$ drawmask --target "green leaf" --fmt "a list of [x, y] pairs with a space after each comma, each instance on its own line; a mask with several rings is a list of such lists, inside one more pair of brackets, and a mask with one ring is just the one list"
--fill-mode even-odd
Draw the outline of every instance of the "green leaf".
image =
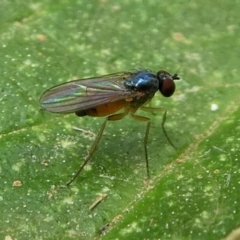
[[[0, 104], [1, 114], [0, 137], [0, 179], [1, 183], [0, 204], [0, 237], [16, 239], [209, 239], [222, 239], [240, 225], [239, 205], [240, 108], [239, 56], [240, 22], [239, 17], [240, 3], [236, 1], [164, 1], [66, 1], [5, 1], [0, 2], [1, 73]], [[163, 69], [173, 74], [177, 71], [182, 80], [176, 82], [176, 92], [172, 98], [164, 98], [157, 93], [152, 102], [152, 106], [167, 109], [168, 113], [165, 128], [172, 142], [178, 147], [175, 151], [165, 137], [161, 129], [162, 113], [154, 114], [138, 111], [139, 115], [150, 117], [152, 121], [148, 145], [151, 179], [147, 182], [143, 141], [146, 124], [127, 117], [120, 121], [108, 123], [97, 149], [90, 163], [69, 188], [63, 186], [79, 168], [105, 118], [77, 117], [73, 114], [59, 115], [41, 111], [38, 100], [44, 90], [72, 79], [84, 78], [122, 71], [130, 71], [138, 68], [150, 69], [156, 71]], [[94, 201], [97, 205], [90, 209]], [[76, 126], [80, 131], [72, 130]]]

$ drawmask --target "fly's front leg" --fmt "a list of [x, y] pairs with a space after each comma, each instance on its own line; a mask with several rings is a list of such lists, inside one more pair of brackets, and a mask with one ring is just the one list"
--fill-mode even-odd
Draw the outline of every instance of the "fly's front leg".
[[141, 107], [141, 110], [148, 112], [152, 112], [151, 113], [158, 111], [164, 111], [163, 117], [162, 118], [162, 122], [161, 124], [162, 130], [166, 138], [170, 144], [173, 148], [177, 149], [175, 145], [173, 144], [168, 135], [166, 131], [164, 126], [167, 118], [167, 110], [163, 108], [146, 107], [145, 107], [143, 107], [145, 106]]
[[165, 136], [166, 137], [168, 141], [171, 145], [173, 148], [178, 149], [176, 147], [172, 142], [167, 134], [167, 133], [164, 126], [167, 116], [167, 111], [165, 111], [163, 115], [161, 126]]

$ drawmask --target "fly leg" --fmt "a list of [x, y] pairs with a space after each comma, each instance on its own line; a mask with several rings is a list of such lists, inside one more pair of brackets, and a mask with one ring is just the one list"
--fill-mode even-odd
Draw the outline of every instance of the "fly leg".
[[151, 120], [149, 118], [142, 116], [132, 114], [131, 116], [136, 120], [145, 122], [147, 123], [144, 139], [144, 147], [145, 157], [146, 163], [147, 175], [149, 179], [150, 177], [149, 168], [148, 153], [147, 146], [148, 138], [151, 122]]
[[166, 138], [170, 144], [173, 148], [177, 149], [175, 145], [173, 144], [168, 135], [166, 131], [164, 126], [167, 118], [167, 110], [163, 108], [146, 107], [141, 107], [141, 110], [148, 112], [152, 112], [151, 113], [158, 111], [164, 111], [164, 114], [163, 115], [161, 124], [162, 130]]
[[92, 157], [101, 138], [105, 128], [108, 121], [116, 121], [122, 119], [128, 112], [129, 111], [125, 111], [125, 112], [108, 116], [103, 123], [92, 145], [87, 156], [85, 157], [84, 161], [80, 166], [78, 170], [74, 175], [70, 181], [65, 184], [68, 186], [78, 177], [78, 176], [82, 171], [85, 166], [89, 161]]

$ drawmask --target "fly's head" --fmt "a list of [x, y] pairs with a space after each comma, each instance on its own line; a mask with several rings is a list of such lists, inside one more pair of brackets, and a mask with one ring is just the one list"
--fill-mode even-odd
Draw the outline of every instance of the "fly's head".
[[180, 80], [180, 79], [177, 74], [172, 75], [169, 73], [163, 70], [161, 70], [157, 72], [157, 77], [159, 81], [159, 88], [158, 88], [161, 93], [164, 97], [168, 97], [172, 96], [175, 91], [175, 84], [174, 80]]

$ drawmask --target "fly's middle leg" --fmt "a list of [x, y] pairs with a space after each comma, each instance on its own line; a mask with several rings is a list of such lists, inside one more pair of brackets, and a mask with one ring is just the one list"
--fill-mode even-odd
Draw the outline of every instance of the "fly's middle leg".
[[148, 151], [147, 146], [149, 133], [151, 122], [151, 120], [149, 118], [142, 116], [132, 114], [131, 116], [136, 120], [146, 122], [147, 125], [146, 128], [144, 139], [144, 149], [146, 165], [147, 173], [148, 178], [150, 178], [149, 165], [148, 155]]

